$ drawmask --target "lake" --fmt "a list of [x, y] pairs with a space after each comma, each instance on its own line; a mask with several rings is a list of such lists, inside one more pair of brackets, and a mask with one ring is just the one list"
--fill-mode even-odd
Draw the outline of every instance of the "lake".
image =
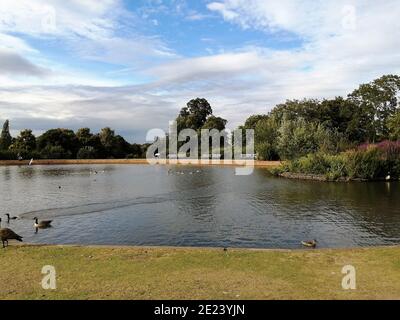
[[[43, 244], [60, 244], [190, 246], [269, 248], [301, 248], [300, 240], [317, 239], [320, 247], [351, 247], [400, 244], [400, 184], [396, 182], [340, 183], [288, 180], [271, 176], [264, 168], [257, 168], [251, 176], [235, 176], [234, 167], [151, 166], [147, 165], [71, 165], [67, 166], [20, 166], [0, 167], [0, 191], [2, 226], [11, 228], [22, 236], [25, 242]], [[40, 219], [54, 219], [53, 227], [35, 233], [32, 219], [36, 216]], [[7, 212], [22, 219], [7, 224], [3, 215]]]

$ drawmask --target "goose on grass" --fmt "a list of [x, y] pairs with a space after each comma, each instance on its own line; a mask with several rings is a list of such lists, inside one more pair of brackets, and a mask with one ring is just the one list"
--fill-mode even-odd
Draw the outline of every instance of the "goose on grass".
[[5, 248], [7, 243], [7, 247], [8, 245], [8, 240], [16, 240], [22, 242], [23, 237], [20, 236], [10, 229], [8, 228], [1, 228], [1, 217], [0, 220], [0, 238], [2, 242], [3, 248]]

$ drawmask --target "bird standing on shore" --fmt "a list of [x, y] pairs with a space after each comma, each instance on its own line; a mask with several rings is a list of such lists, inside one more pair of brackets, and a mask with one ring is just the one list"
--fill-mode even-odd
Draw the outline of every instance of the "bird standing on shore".
[[1, 228], [1, 217], [0, 220], [0, 236], [2, 243], [4, 249], [7, 246], [5, 245], [6, 243], [8, 247], [8, 240], [16, 240], [22, 242], [23, 237], [20, 236], [10, 229], [6, 228]]

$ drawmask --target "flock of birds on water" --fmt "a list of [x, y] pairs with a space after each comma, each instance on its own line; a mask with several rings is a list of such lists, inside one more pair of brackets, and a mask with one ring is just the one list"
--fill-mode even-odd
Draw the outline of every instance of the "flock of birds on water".
[[[8, 240], [16, 240], [20, 242], [24, 241], [23, 240], [23, 237], [17, 234], [12, 230], [9, 228], [1, 228], [2, 220], [0, 217], [0, 237], [2, 242], [3, 248], [7, 247], [8, 245]], [[34, 220], [34, 224], [33, 225], [37, 233], [39, 228], [40, 229], [46, 229], [51, 227], [52, 220], [44, 220], [40, 221], [36, 216], [33, 220]], [[18, 220], [18, 217], [12, 216], [8, 213], [4, 215], [7, 217], [7, 224], [10, 224], [12, 220], [13, 221]]]
[[187, 174], [191, 175], [196, 174], [200, 174], [204, 171], [197, 169], [199, 170], [189, 171], [177, 171], [170, 169], [168, 171], [168, 175], [183, 175]]
[[[23, 237], [17, 234], [12, 230], [8, 228], [2, 228], [2, 220], [0, 217], [0, 237], [2, 242], [3, 248], [8, 247], [8, 240], [16, 240], [23, 243]], [[39, 229], [46, 229], [51, 227], [52, 220], [45, 220], [39, 221], [38, 217], [33, 217], [34, 223], [35, 232], [37, 233]], [[194, 171], [175, 171], [169, 168], [168, 175], [183, 175], [187, 174], [191, 175], [196, 174], [200, 174], [204, 171], [198, 169]], [[301, 241], [302, 246], [312, 248], [316, 248], [318, 241], [316, 239], [308, 241]], [[8, 213], [4, 215], [7, 217], [7, 224], [10, 224], [11, 221], [18, 220], [18, 217], [12, 216]], [[94, 170], [95, 171], [90, 171], [90, 175], [96, 175], [100, 173]], [[229, 250], [225, 247], [223, 250], [226, 252]], [[32, 159], [29, 165], [31, 165], [33, 159]], [[105, 173], [105, 171], [100, 172]], [[61, 186], [58, 187], [61, 189]]]
[[[2, 243], [4, 249], [9, 246], [8, 240], [16, 240], [23, 243], [23, 237], [17, 234], [12, 230], [8, 228], [1, 228], [2, 220], [0, 217], [0, 236]], [[52, 227], [52, 220], [43, 220], [41, 221], [35, 216], [33, 225], [37, 233], [39, 229], [46, 229]], [[317, 244], [317, 240], [313, 240], [309, 241], [302, 241], [301, 244], [306, 247], [312, 248], [316, 248]], [[18, 220], [18, 217], [12, 216], [8, 213], [4, 215], [7, 217], [7, 225], [12, 221]], [[225, 247], [223, 250], [226, 252], [229, 250]]]

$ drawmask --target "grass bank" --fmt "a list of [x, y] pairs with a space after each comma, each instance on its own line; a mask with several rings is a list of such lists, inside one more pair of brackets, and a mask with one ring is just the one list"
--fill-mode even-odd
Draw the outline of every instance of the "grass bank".
[[[102, 165], [111, 164], [138, 164], [142, 165], [145, 164], [149, 164], [146, 159], [74, 159], [70, 160], [66, 159], [61, 159], [59, 160], [34, 160], [32, 165], [91, 165], [98, 164]], [[234, 166], [238, 166], [243, 165], [243, 162], [229, 163], [225, 162], [222, 160], [211, 160], [208, 164], [203, 162], [195, 165], [203, 165]], [[30, 160], [25, 160], [21, 161], [15, 160], [0, 160], [0, 166], [19, 166], [17, 165], [25, 166], [29, 164]], [[278, 161], [254, 161], [254, 166], [259, 167], [277, 167], [282, 163]], [[159, 165], [174, 165], [179, 164], [186, 165], [190, 164], [189, 161], [183, 160], [179, 160], [179, 163], [176, 163], [176, 160], [166, 160], [161, 159], [157, 161]]]
[[[226, 252], [218, 249], [170, 248], [40, 246], [14, 246], [0, 251], [0, 299], [400, 299], [400, 247], [336, 250], [303, 250], [295, 251], [230, 249]], [[57, 273], [57, 289], [53, 291], [45, 291], [40, 284], [43, 276], [40, 271], [44, 265], [54, 265]], [[343, 266], [352, 264], [357, 270], [357, 290], [347, 292], [341, 288]]]

